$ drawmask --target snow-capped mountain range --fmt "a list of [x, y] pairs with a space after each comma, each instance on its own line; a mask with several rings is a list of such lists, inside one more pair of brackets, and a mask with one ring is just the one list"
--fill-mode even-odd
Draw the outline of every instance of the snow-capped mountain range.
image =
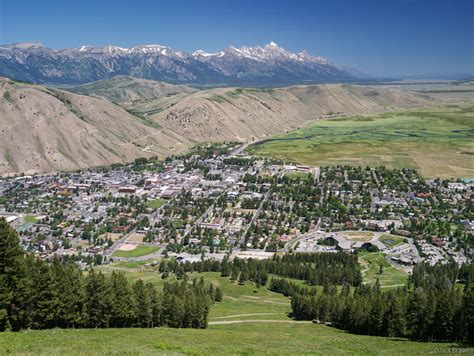
[[156, 45], [147, 45], [125, 48], [114, 46], [82, 46], [78, 48], [58, 50], [47, 48], [38, 43], [22, 43], [0, 46], [0, 76], [37, 83], [62, 84], [80, 84], [121, 75], [178, 83], [201, 85], [279, 85], [350, 81], [363, 77], [357, 71], [345, 69], [332, 63], [327, 59], [312, 55], [307, 52], [293, 53], [282, 48], [273, 41], [264, 46], [245, 46], [238, 48], [231, 46], [216, 53], [211, 53], [200, 50], [190, 53], [174, 50], [168, 46]]

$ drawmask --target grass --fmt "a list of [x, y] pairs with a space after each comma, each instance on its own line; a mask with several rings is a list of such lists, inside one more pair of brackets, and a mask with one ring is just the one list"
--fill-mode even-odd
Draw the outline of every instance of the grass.
[[[359, 260], [362, 266], [363, 282], [374, 284], [378, 278], [382, 288], [388, 288], [401, 286], [406, 284], [408, 275], [405, 271], [396, 268], [388, 263], [383, 253], [379, 252], [361, 252], [359, 255]], [[380, 270], [380, 265], [384, 266], [382, 274], [379, 274]]]
[[124, 250], [118, 250], [114, 252], [112, 256], [117, 257], [136, 257], [145, 256], [151, 254], [160, 250], [160, 248], [161, 247], [157, 246], [139, 245], [133, 250], [126, 251]]
[[252, 153], [264, 156], [269, 156], [315, 166], [343, 164], [366, 166], [376, 166], [383, 165], [394, 168], [414, 168], [426, 177], [474, 177], [474, 164], [472, 158], [474, 151], [474, 115], [469, 109], [444, 107], [442, 108], [375, 115], [370, 117], [357, 117], [321, 120], [313, 122], [301, 129], [257, 143], [249, 148]]
[[162, 199], [155, 199], [153, 200], [149, 200], [147, 203], [148, 208], [157, 209], [166, 204], [166, 200]]
[[388, 247], [391, 248], [400, 245], [404, 243], [405, 239], [404, 237], [388, 234], [384, 234], [379, 238], [379, 242], [380, 241]]
[[127, 269], [133, 269], [141, 267], [150, 262], [155, 261], [155, 259], [149, 259], [151, 260], [135, 261], [117, 261], [110, 264], [110, 267], [114, 268]]
[[79, 354], [84, 355], [99, 355], [119, 354], [123, 355], [192, 354], [267, 354], [362, 354], [366, 355], [397, 354], [411, 355], [425, 353], [430, 353], [456, 346], [452, 344], [426, 343], [412, 342], [401, 339], [353, 335], [327, 326], [312, 324], [267, 323], [248, 323], [242, 324], [211, 326], [204, 330], [159, 328], [153, 329], [105, 329], [61, 330], [27, 331], [15, 333], [10, 332], [0, 335], [0, 348], [4, 350], [4, 354], [67, 355]]
[[372, 239], [374, 235], [372, 232], [362, 231], [355, 231], [353, 232], [342, 232], [341, 235], [345, 237], [347, 240], [358, 241], [362, 241], [366, 242], [371, 240]]
[[26, 215], [24, 218], [25, 223], [31, 223], [33, 224], [37, 222], [37, 218], [34, 216], [30, 215]]
[[[16, 333], [0, 333], [0, 350], [4, 350], [2, 354], [25, 355], [66, 355], [79, 354], [83, 355], [112, 354], [152, 355], [159, 354], [295, 354], [361, 354], [368, 355], [391, 354], [413, 354], [428, 353], [457, 346], [453, 344], [421, 343], [401, 339], [354, 335], [331, 327], [309, 323], [295, 323], [289, 316], [290, 308], [290, 299], [270, 291], [265, 287], [257, 288], [249, 282], [242, 286], [231, 282], [228, 277], [220, 277], [220, 273], [214, 272], [188, 274], [190, 279], [203, 277], [207, 283], [211, 282], [220, 287], [224, 294], [223, 301], [212, 305], [209, 316], [210, 327], [204, 330], [159, 328], [151, 329], [101, 329], [24, 331]], [[164, 281], [152, 267], [139, 270], [131, 267], [125, 274], [131, 280], [141, 279], [153, 283], [157, 288], [162, 288]], [[111, 265], [98, 267], [105, 273], [111, 273], [117, 262]], [[366, 254], [367, 260], [376, 260], [381, 256]], [[240, 321], [245, 323], [225, 324], [213, 324], [213, 322], [230, 322]], [[169, 280], [175, 280], [174, 275], [170, 275]]]

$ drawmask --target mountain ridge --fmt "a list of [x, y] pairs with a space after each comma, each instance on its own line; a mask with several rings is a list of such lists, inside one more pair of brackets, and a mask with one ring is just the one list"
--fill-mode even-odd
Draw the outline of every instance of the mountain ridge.
[[355, 81], [363, 74], [355, 70], [343, 68], [322, 57], [312, 55], [305, 51], [294, 53], [286, 50], [272, 41], [264, 46], [243, 46], [239, 48], [231, 46], [215, 53], [198, 50], [191, 53], [175, 50], [170, 47], [161, 45], [144, 45], [127, 48], [116, 46], [82, 46], [78, 48], [60, 49], [50, 49], [37, 42], [0, 45], [0, 76], [41, 84], [52, 84], [61, 85], [70, 84], [77, 85], [121, 75], [132, 76], [144, 79], [158, 80], [176, 84], [213, 85], [219, 86], [236, 85], [262, 85], [277, 86], [299, 84]]
[[[6, 78], [0, 78], [0, 130], [4, 139], [0, 143], [0, 175], [41, 173], [55, 171], [66, 171], [132, 161], [136, 158], [156, 156], [163, 158], [168, 155], [184, 153], [192, 146], [198, 143], [230, 141], [250, 142], [298, 128], [310, 121], [336, 113], [343, 116], [373, 113], [430, 106], [434, 101], [427, 96], [382, 88], [374, 88], [344, 84], [304, 85], [273, 89], [265, 88], [218, 88], [158, 96], [149, 99], [146, 90], [148, 82], [141, 79], [119, 77], [127, 89], [124, 102], [119, 105], [105, 98], [117, 96], [117, 89], [112, 86], [108, 93], [103, 87], [97, 86], [102, 95], [84, 95], [39, 85], [19, 83]], [[143, 96], [143, 100], [129, 101], [131, 97]]]

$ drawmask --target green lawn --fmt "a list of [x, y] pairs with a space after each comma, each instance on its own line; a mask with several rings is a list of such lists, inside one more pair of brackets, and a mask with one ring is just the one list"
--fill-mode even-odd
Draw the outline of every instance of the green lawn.
[[[385, 255], [380, 252], [361, 252], [359, 255], [359, 261], [361, 264], [363, 279], [364, 283], [375, 283], [377, 278], [378, 278], [382, 288], [387, 288], [400, 286], [406, 283], [408, 275], [405, 271], [394, 267], [385, 259]], [[383, 265], [383, 270], [382, 274], [379, 274], [380, 270], [380, 265]]]
[[167, 201], [163, 199], [156, 199], [152, 200], [149, 200], [147, 203], [148, 208], [157, 209], [166, 204]]
[[26, 215], [25, 217], [24, 215], [24, 219], [25, 223], [33, 223], [33, 224], [37, 222], [37, 218], [34, 216], [30, 215]]
[[298, 130], [266, 140], [250, 147], [249, 152], [315, 166], [342, 164], [364, 166], [379, 166], [415, 168], [423, 175], [429, 177], [437, 176], [444, 177], [474, 177], [474, 116], [472, 112], [457, 108], [445, 108], [389, 113], [367, 117], [356, 117], [316, 121]]
[[157, 259], [150, 259], [152, 260], [136, 261], [117, 261], [110, 264], [110, 267], [117, 268], [133, 269], [136, 268], [143, 266], [146, 264], [156, 260]]
[[383, 244], [390, 248], [404, 243], [405, 238], [404, 237], [388, 234], [383, 234], [379, 239]]
[[136, 257], [145, 256], [151, 254], [160, 250], [160, 247], [158, 246], [138, 245], [134, 250], [126, 251], [118, 250], [114, 252], [112, 256], [117, 257]]

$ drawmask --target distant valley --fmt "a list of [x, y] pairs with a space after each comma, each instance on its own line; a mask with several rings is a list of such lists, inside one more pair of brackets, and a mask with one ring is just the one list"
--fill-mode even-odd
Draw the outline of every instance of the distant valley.
[[295, 129], [310, 121], [324, 117], [358, 115], [429, 106], [436, 102], [430, 97], [396, 90], [339, 84], [288, 87], [276, 89], [234, 88], [220, 88], [204, 90], [128, 77], [119, 77], [67, 89], [73, 92], [40, 86], [20, 83], [5, 78], [0, 81], [0, 125], [3, 139], [0, 148], [0, 174], [36, 173], [63, 170], [71, 170], [114, 163], [128, 162], [138, 157], [164, 156], [182, 153], [197, 143], [206, 142], [233, 141], [248, 142]]

